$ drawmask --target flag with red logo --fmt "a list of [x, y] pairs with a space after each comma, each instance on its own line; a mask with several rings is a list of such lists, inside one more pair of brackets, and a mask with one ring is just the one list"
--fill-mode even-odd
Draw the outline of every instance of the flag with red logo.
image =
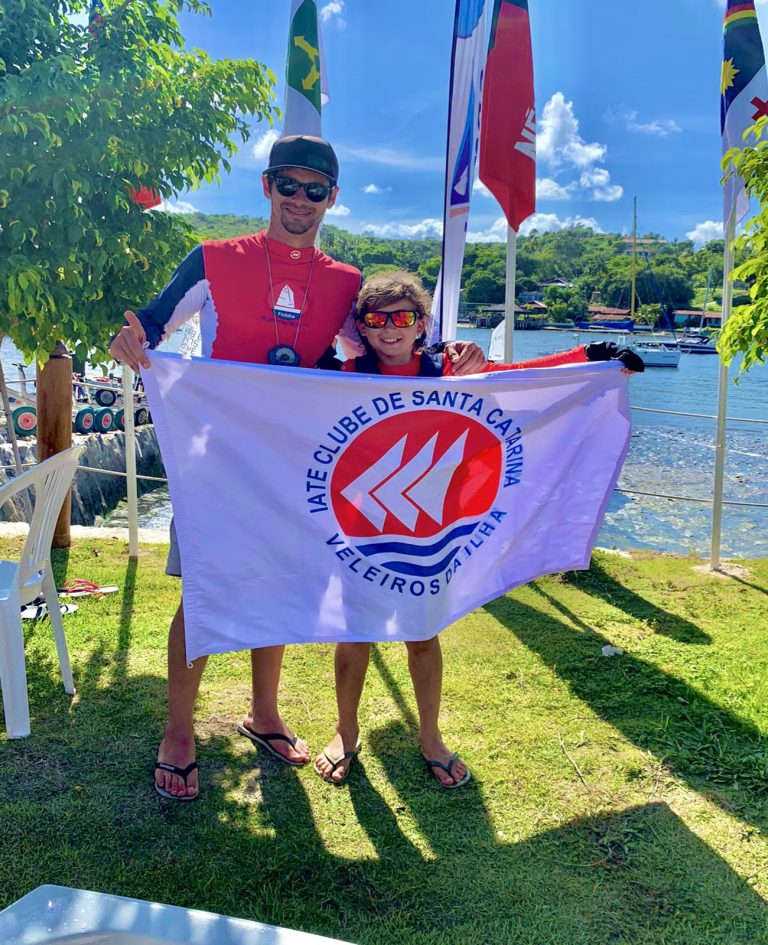
[[313, 371], [202, 359], [152, 351], [144, 382], [169, 481], [181, 558], [188, 660], [206, 654], [285, 643], [427, 639], [479, 606], [543, 574], [585, 568], [629, 442], [630, 427], [625, 378], [616, 362], [495, 373], [461, 378], [407, 378]]
[[[721, 79], [721, 129], [723, 155], [732, 148], [744, 145], [743, 135], [760, 117], [768, 117], [768, 79], [764, 53], [754, 0], [728, 0], [724, 16], [724, 50]], [[732, 169], [726, 181], [724, 196], [724, 221], [726, 225], [731, 214], [735, 210], [735, 223], [740, 222], [749, 210], [749, 200], [743, 182]]]
[[536, 136], [533, 72], [528, 5], [528, 0], [495, 0], [483, 88], [481, 120], [479, 177], [500, 203], [510, 227], [517, 233], [522, 222], [535, 211], [535, 170]]

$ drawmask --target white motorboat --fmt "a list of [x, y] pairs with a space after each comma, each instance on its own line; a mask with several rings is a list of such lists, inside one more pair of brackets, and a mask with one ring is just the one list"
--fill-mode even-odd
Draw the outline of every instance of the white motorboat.
[[677, 368], [681, 357], [680, 351], [673, 348], [668, 348], [661, 344], [649, 342], [638, 341], [628, 344], [627, 347], [641, 357], [646, 367], [654, 367]]

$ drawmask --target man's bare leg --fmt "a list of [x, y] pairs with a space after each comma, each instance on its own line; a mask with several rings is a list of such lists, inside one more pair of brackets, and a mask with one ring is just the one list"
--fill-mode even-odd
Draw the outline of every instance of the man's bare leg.
[[[448, 765], [451, 753], [444, 743], [438, 724], [442, 685], [442, 653], [438, 636], [425, 641], [410, 641], [406, 643], [410, 673], [418, 708], [420, 724], [420, 748], [425, 759], [436, 760]], [[435, 777], [442, 783], [449, 785], [461, 780], [467, 772], [466, 765], [460, 760], [456, 760], [452, 770], [452, 776], [440, 768], [433, 768]]]
[[[281, 645], [251, 650], [252, 678], [252, 697], [250, 710], [242, 723], [253, 732], [262, 733], [279, 733], [291, 738], [295, 736], [279, 715], [277, 700], [282, 660], [285, 647]], [[311, 758], [307, 744], [302, 739], [298, 739], [294, 746], [279, 740], [272, 743], [272, 748], [293, 762], [307, 763]]]
[[335, 652], [335, 670], [336, 694], [339, 717], [335, 736], [320, 755], [316, 759], [314, 764], [316, 771], [324, 777], [339, 781], [343, 779], [352, 759], [347, 759], [331, 773], [332, 767], [325, 754], [334, 759], [342, 757], [345, 752], [355, 750], [359, 736], [358, 712], [370, 656], [370, 643], [338, 643]]
[[[159, 747], [158, 761], [184, 768], [194, 761], [196, 756], [193, 721], [194, 708], [203, 671], [208, 657], [202, 657], [194, 661], [191, 668], [187, 666], [184, 626], [183, 602], [180, 603], [169, 628], [168, 647], [168, 718], [163, 739]], [[199, 790], [197, 769], [188, 774], [186, 786], [181, 776], [162, 770], [156, 770], [155, 775], [156, 784], [174, 796], [195, 796]]]

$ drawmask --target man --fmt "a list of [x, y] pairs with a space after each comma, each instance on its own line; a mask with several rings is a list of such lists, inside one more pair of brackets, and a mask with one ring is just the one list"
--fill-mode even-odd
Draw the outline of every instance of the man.
[[[325, 212], [336, 204], [339, 161], [328, 141], [310, 136], [290, 136], [275, 141], [262, 179], [264, 195], [272, 207], [266, 231], [230, 240], [205, 242], [194, 249], [180, 265], [166, 288], [142, 311], [125, 313], [126, 323], [109, 348], [113, 357], [137, 371], [150, 367], [144, 348], [153, 348], [199, 312], [204, 356], [263, 364], [315, 367], [340, 333], [353, 308], [361, 283], [360, 271], [340, 263], [315, 249], [315, 239]], [[168, 646], [168, 719], [156, 766], [155, 787], [162, 796], [186, 802], [196, 798], [199, 790], [192, 714], [206, 658], [186, 664], [183, 606], [181, 602], [170, 626]], [[252, 699], [250, 709], [237, 730], [287, 764], [302, 765], [310, 760], [308, 745], [294, 734], [278, 714], [277, 696], [284, 646], [273, 646], [252, 650]], [[456, 374], [473, 373], [486, 362], [477, 346], [457, 343], [448, 348]], [[173, 527], [167, 573], [180, 576], [180, 560]]]

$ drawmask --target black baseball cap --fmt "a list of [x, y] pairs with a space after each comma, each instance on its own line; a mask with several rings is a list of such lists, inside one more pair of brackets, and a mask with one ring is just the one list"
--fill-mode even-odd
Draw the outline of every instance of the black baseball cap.
[[263, 173], [270, 173], [285, 167], [294, 167], [317, 172], [327, 177], [333, 185], [337, 182], [339, 171], [338, 159], [331, 145], [322, 138], [306, 135], [295, 135], [279, 138], [272, 146], [269, 158], [269, 164]]

